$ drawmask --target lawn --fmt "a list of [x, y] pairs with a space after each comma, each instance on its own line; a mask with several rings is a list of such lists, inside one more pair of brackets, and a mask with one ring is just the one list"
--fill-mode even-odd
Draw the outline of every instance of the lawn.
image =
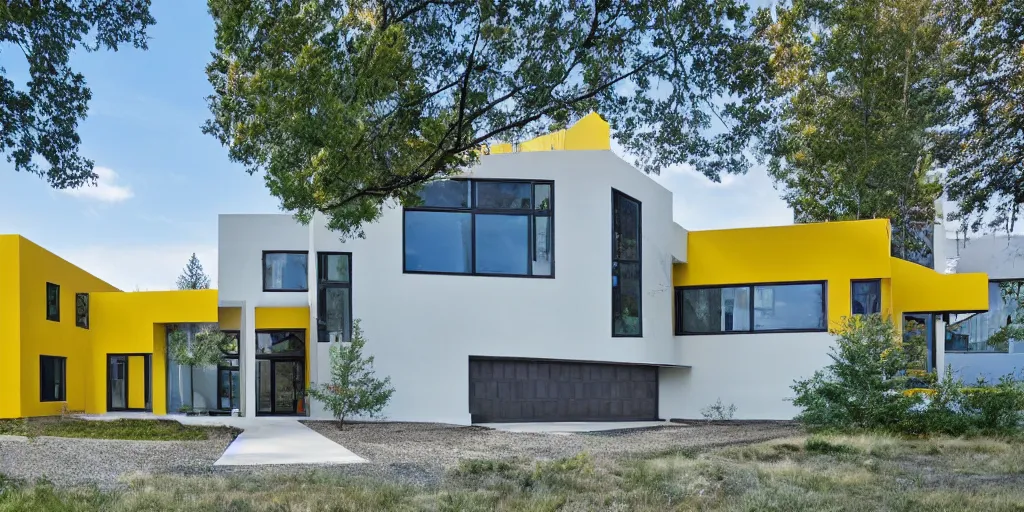
[[557, 510], [734, 510], [741, 511], [894, 510], [1002, 511], [1024, 510], [1024, 442], [992, 438], [908, 440], [882, 436], [812, 436], [699, 452], [669, 452], [599, 464], [587, 454], [549, 461], [503, 460], [465, 460], [436, 488], [413, 487], [343, 476], [336, 472], [261, 472], [255, 475], [154, 476], [135, 480], [126, 491], [102, 492], [95, 489], [59, 489], [44, 483], [31, 485], [0, 481], [0, 510], [50, 511], [209, 510], [465, 510], [534, 511]]
[[31, 437], [44, 436], [75, 438], [134, 440], [181, 441], [196, 441], [208, 439], [211, 429], [221, 430], [221, 427], [189, 426], [172, 420], [124, 419], [105, 421], [91, 421], [78, 419], [49, 417], [43, 418], [0, 420], [0, 435], [15, 435]]

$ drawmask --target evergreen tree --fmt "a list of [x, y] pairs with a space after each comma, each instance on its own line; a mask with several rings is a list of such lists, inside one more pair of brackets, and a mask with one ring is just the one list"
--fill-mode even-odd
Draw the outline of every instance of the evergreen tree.
[[306, 393], [311, 397], [324, 403], [339, 422], [339, 427], [343, 428], [346, 418], [356, 415], [371, 417], [377, 417], [389, 401], [394, 391], [388, 376], [382, 379], [375, 377], [373, 368], [374, 356], [363, 357], [362, 352], [366, 342], [357, 319], [353, 326], [351, 342], [345, 343], [337, 342], [332, 344], [329, 350], [330, 357], [331, 379], [328, 383], [312, 386]]
[[200, 262], [195, 253], [193, 253], [190, 258], [183, 272], [177, 279], [177, 288], [180, 290], [191, 290], [206, 289], [210, 288], [210, 278], [205, 272]]

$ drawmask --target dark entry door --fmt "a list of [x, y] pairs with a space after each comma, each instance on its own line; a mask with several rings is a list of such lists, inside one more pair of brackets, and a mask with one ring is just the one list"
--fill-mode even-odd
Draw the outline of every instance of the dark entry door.
[[565, 421], [632, 421], [655, 420], [658, 415], [658, 369], [651, 366], [533, 360], [472, 358], [469, 362], [470, 377], [469, 404], [471, 419], [474, 423], [491, 422]]
[[257, 359], [258, 415], [289, 415], [304, 414], [303, 403], [305, 378], [304, 373], [304, 359]]

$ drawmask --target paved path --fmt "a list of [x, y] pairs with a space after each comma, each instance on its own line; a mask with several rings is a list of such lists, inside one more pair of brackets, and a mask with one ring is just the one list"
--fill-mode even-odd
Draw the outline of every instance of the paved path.
[[340, 464], [361, 463], [367, 461], [342, 446], [310, 429], [296, 420], [287, 420], [265, 421], [254, 420], [246, 423], [244, 430], [228, 447], [215, 465], [219, 466], [234, 465], [305, 464]]
[[237, 427], [244, 430], [228, 447], [214, 466], [292, 464], [340, 464], [363, 463], [367, 461], [342, 446], [307, 427], [296, 419], [281, 417], [248, 418], [208, 416], [155, 416], [150, 413], [121, 413], [81, 417], [93, 420], [112, 420], [120, 418], [151, 419], [172, 419], [184, 424]]

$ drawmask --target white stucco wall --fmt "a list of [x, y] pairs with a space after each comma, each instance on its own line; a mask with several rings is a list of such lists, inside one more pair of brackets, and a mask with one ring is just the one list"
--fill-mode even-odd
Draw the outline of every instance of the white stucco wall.
[[[625, 362], [677, 365], [688, 364], [672, 331], [672, 261], [684, 248], [676, 238], [680, 228], [672, 222], [672, 193], [607, 150], [491, 155], [468, 172], [470, 177], [554, 180], [554, 241], [555, 279], [403, 274], [402, 209], [388, 209], [378, 221], [364, 227], [366, 237], [342, 241], [316, 217], [311, 228], [297, 224], [289, 215], [220, 216], [220, 301], [246, 301], [247, 307], [310, 305], [315, 312], [315, 294], [262, 292], [262, 250], [311, 250], [310, 267], [314, 266], [316, 251], [352, 252], [353, 315], [361, 321], [379, 374], [390, 376], [397, 391], [385, 413], [390, 419], [468, 423], [468, 359], [470, 355]], [[611, 196], [613, 187], [642, 202], [642, 244], [643, 272], [642, 338], [612, 338], [611, 333]], [[328, 375], [328, 343], [317, 343], [312, 348], [311, 381]], [[246, 388], [254, 394], [254, 378], [246, 377]], [[314, 403], [313, 415], [323, 415], [323, 409]], [[662, 381], [664, 391], [675, 379]], [[243, 364], [253, 364], [250, 357], [243, 357]]]
[[[792, 386], [795, 380], [808, 378], [816, 371], [831, 363], [828, 353], [834, 344], [833, 335], [826, 333], [764, 333], [760, 334], [739, 334], [680, 336], [676, 338], [681, 347], [681, 356], [691, 369], [661, 373], [662, 377], [669, 373], [674, 391], [672, 396], [662, 395], [661, 408], [668, 418], [701, 419], [701, 409], [720, 399], [724, 405], [736, 405], [734, 419], [792, 419], [799, 411], [788, 399], [793, 397]], [[662, 386], [669, 384], [663, 380]]]

